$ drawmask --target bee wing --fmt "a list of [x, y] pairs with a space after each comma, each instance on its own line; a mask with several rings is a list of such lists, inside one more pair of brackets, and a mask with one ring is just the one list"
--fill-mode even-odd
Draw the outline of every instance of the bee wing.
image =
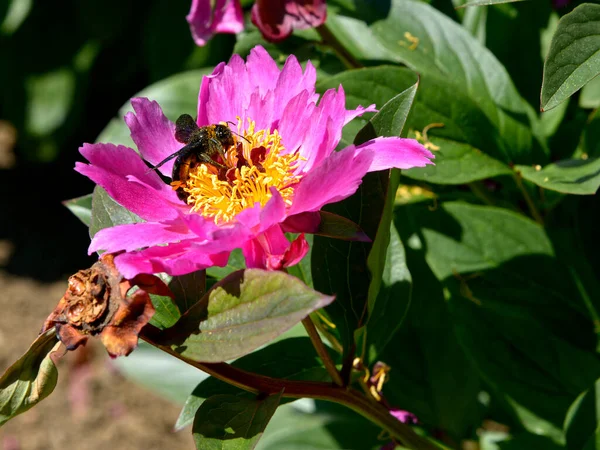
[[190, 140], [193, 133], [197, 131], [199, 127], [191, 116], [187, 114], [183, 114], [177, 119], [176, 123], [176, 127], [175, 136], [176, 140], [182, 143], [189, 143]]

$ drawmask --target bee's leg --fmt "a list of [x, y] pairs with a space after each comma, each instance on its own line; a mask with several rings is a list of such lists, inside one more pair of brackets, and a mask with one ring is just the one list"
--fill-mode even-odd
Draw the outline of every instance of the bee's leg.
[[[208, 155], [203, 153], [198, 156], [198, 159], [202, 162], [213, 165], [213, 166], [224, 169], [228, 168], [224, 165], [216, 161]], [[225, 160], [224, 156], [225, 155], [220, 152], [219, 153], [223, 158]]]

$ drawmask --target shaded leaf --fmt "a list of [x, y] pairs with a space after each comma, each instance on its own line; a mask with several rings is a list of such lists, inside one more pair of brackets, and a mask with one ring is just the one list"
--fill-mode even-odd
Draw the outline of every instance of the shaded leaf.
[[[311, 260], [313, 283], [320, 292], [335, 293], [337, 301], [326, 308], [340, 335], [344, 352], [350, 352], [354, 338], [354, 331], [363, 325], [367, 308], [371, 309], [378, 293], [389, 240], [389, 227], [395, 194], [399, 180], [399, 171], [381, 171], [367, 174], [356, 193], [343, 201], [324, 207], [326, 211], [343, 216], [358, 224], [373, 243], [361, 242], [343, 242], [315, 236]], [[400, 135], [414, 97], [416, 86], [412, 85], [385, 104], [356, 138], [358, 143], [380, 135]], [[369, 211], [368, 215], [362, 212]]]
[[241, 249], [234, 249], [231, 253], [229, 257], [228, 263], [225, 267], [221, 267], [215, 266], [211, 267], [206, 270], [207, 275], [219, 280], [227, 276], [236, 271], [246, 269], [245, 260]]
[[555, 259], [552, 247], [542, 228], [528, 219], [507, 210], [456, 203], [447, 203], [434, 212], [421, 207], [417, 215], [426, 250], [426, 257], [431, 269], [444, 286], [455, 331], [461, 344], [502, 403], [503, 407], [529, 431], [560, 441], [562, 436], [559, 426], [568, 406], [576, 395], [600, 375], [600, 361], [595, 353], [596, 338], [584, 304], [566, 269]]
[[600, 5], [587, 3], [577, 7], [570, 13], [561, 18], [551, 44], [549, 53], [544, 66], [544, 74], [541, 93], [541, 111], [549, 110], [565, 100], [600, 73]]
[[366, 324], [367, 336], [367, 361], [374, 363], [402, 324], [410, 305], [412, 279], [406, 263], [404, 248], [394, 224], [392, 222], [389, 245], [387, 251], [385, 264], [382, 276], [382, 284], [373, 307]]
[[[567, 449], [572, 450], [587, 449], [586, 443], [590, 441], [595, 441], [600, 435], [599, 431], [600, 427], [600, 378], [587, 390], [579, 395], [570, 407], [565, 420], [564, 429], [567, 445]], [[593, 445], [588, 448], [593, 449], [598, 448]]]
[[171, 280], [168, 284], [171, 291], [175, 296], [175, 302], [181, 312], [184, 313], [201, 299], [206, 292], [206, 271], [202, 270], [183, 275], [171, 277]]
[[5, 372], [0, 379], [0, 425], [4, 424], [13, 417], [26, 411], [51, 394], [57, 383], [58, 373], [50, 354], [57, 349], [59, 345], [54, 328], [52, 328], [37, 338], [25, 354], [11, 366]]
[[200, 407], [196, 415], [193, 428], [194, 441], [198, 450], [229, 449], [233, 450], [254, 449], [268, 423], [278, 406], [281, 398], [281, 394], [260, 398], [250, 399], [227, 395], [217, 395], [206, 400]]
[[263, 450], [297, 450], [372, 449], [380, 448], [385, 442], [377, 438], [382, 431], [366, 419], [349, 409], [338, 405], [319, 402], [312, 408], [305, 411], [299, 407], [295, 408], [298, 402], [281, 406], [271, 420], [256, 449]]
[[315, 291], [303, 284], [300, 280], [281, 272], [273, 272], [256, 269], [247, 269], [230, 275], [221, 281], [182, 317], [178, 324], [170, 329], [173, 349], [185, 357], [201, 362], [221, 362], [242, 356], [265, 344], [292, 327], [311, 312], [332, 302], [334, 298]]
[[[235, 367], [262, 375], [276, 378], [296, 380], [330, 381], [330, 378], [308, 337], [297, 337], [279, 341], [236, 360], [231, 364]], [[175, 428], [179, 430], [190, 424], [201, 404], [208, 398], [214, 395], [223, 394], [251, 397], [252, 394], [212, 377], [210, 377], [199, 384], [188, 398], [178, 418]], [[282, 399], [282, 401], [291, 401], [291, 399]]]
[[92, 207], [92, 194], [88, 194], [83, 196], [64, 201], [63, 204], [65, 206], [78, 218], [88, 227], [89, 227], [91, 223]]
[[590, 195], [595, 194], [600, 186], [600, 157], [595, 158], [563, 160], [550, 164], [539, 170], [534, 167], [517, 165], [516, 169], [520, 171], [523, 177], [541, 187], [569, 194]]
[[89, 230], [92, 238], [99, 230], [123, 224], [144, 222], [141, 218], [123, 207], [111, 198], [105, 190], [98, 186], [95, 186], [92, 200], [92, 215]]

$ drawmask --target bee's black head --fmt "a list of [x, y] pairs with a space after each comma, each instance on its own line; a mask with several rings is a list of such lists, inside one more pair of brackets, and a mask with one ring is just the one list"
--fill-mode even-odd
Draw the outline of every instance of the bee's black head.
[[222, 143], [225, 148], [229, 146], [234, 145], [233, 135], [231, 131], [228, 126], [220, 124], [215, 125], [215, 136], [218, 141]]

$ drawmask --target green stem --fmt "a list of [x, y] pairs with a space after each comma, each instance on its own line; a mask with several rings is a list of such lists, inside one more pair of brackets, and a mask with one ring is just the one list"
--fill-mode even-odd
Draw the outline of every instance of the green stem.
[[495, 200], [483, 186], [481, 182], [472, 182], [467, 184], [470, 188], [474, 195], [478, 198], [484, 203], [491, 206], [495, 206]]
[[515, 181], [525, 200], [528, 206], [530, 212], [533, 217], [537, 223], [543, 226], [544, 224], [543, 218], [537, 209], [532, 199], [527, 190], [523, 184], [522, 180], [522, 176], [519, 171], [515, 171], [513, 174]]
[[283, 391], [283, 397], [290, 398], [311, 398], [338, 403], [348, 407], [389, 432], [398, 442], [409, 448], [417, 450], [435, 450], [439, 448], [430, 441], [416, 434], [413, 429], [394, 418], [384, 406], [366, 397], [356, 390], [322, 382], [286, 380], [264, 376], [242, 370], [225, 363], [202, 363], [191, 360], [181, 355], [168, 346], [157, 344], [148, 336], [142, 332], [139, 336], [150, 344], [199, 369], [220, 380], [252, 393], [277, 394]]
[[327, 349], [324, 345], [309, 315], [301, 321], [306, 330], [317, 353], [323, 362], [334, 383], [339, 386], [343, 386], [344, 384], [340, 374], [337, 369]]
[[325, 23], [316, 28], [316, 30], [319, 34], [323, 43], [333, 49], [337, 55], [347, 68], [351, 69], [362, 68], [364, 67], [342, 44], [330, 30]]

